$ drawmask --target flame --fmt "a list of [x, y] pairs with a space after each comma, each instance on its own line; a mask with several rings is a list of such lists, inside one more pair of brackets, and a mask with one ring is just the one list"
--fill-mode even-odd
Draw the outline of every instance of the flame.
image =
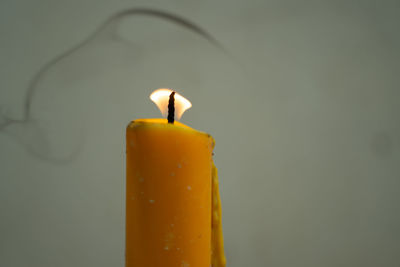
[[[165, 88], [155, 90], [150, 96], [150, 99], [155, 103], [160, 110], [162, 114], [163, 118], [168, 116], [168, 104], [170, 95], [173, 91], [173, 90]], [[192, 106], [191, 102], [185, 98], [181, 95], [175, 92], [175, 117], [178, 121], [180, 119], [184, 112]]]

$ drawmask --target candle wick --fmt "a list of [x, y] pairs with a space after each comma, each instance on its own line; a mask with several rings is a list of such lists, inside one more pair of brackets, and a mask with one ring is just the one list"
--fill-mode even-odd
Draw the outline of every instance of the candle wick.
[[168, 118], [168, 123], [174, 123], [175, 111], [175, 99], [174, 94], [175, 96], [175, 91], [174, 91], [170, 94], [169, 98], [168, 109], [168, 115], [167, 120]]

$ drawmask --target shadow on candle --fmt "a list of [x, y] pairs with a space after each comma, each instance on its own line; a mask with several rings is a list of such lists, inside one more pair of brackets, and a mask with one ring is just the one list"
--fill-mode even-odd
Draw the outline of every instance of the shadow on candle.
[[[118, 73], [110, 74], [109, 69], [133, 68], [141, 61], [145, 60], [140, 52], [141, 47], [135, 41], [123, 37], [120, 32], [120, 25], [125, 19], [138, 16], [160, 19], [174, 25], [184, 29], [200, 37], [229, 58], [234, 59], [221, 44], [210, 34], [189, 20], [170, 13], [153, 9], [137, 9], [133, 8], [116, 13], [108, 19], [84, 40], [44, 64], [31, 80], [27, 88], [21, 118], [12, 118], [3, 107], [0, 111], [0, 132], [15, 138], [31, 154], [39, 158], [51, 161], [55, 163], [64, 163], [73, 160], [80, 152], [83, 146], [85, 138], [85, 121], [95, 115], [92, 106], [96, 104], [103, 105], [91, 96], [92, 92], [81, 89], [93, 81], [92, 77], [100, 77], [106, 75], [118, 75]], [[120, 88], [119, 84], [111, 84], [111, 89]], [[90, 103], [86, 103], [87, 99], [94, 100]], [[93, 93], [101, 94], [101, 91]]]

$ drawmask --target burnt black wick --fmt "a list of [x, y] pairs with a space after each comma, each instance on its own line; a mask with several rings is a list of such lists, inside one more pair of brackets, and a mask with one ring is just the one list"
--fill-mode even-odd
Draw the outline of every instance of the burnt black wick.
[[167, 120], [168, 118], [168, 123], [174, 124], [175, 108], [175, 96], [174, 98], [175, 93], [174, 91], [170, 94], [169, 98], [168, 109], [168, 115]]

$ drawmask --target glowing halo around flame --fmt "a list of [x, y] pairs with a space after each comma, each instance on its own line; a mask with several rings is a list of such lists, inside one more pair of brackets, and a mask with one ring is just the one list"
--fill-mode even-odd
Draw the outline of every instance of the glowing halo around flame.
[[[150, 99], [155, 103], [161, 112], [163, 117], [167, 117], [168, 115], [168, 106], [170, 94], [175, 91], [165, 88], [155, 90], [150, 96]], [[182, 116], [184, 112], [192, 106], [191, 102], [176, 92], [175, 93], [175, 119], [179, 120]]]

